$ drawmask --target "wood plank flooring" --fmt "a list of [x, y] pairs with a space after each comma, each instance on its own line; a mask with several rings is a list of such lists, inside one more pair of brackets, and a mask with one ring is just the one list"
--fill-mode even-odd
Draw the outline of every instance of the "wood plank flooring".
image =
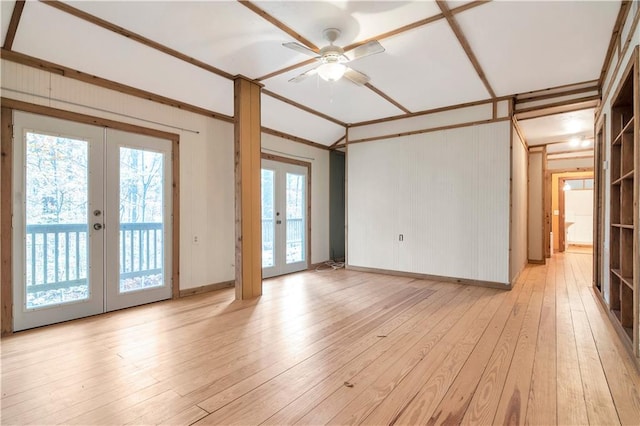
[[512, 292], [344, 270], [301, 273], [264, 281], [264, 294], [259, 300], [234, 302], [232, 289], [163, 302], [20, 333], [1, 340], [2, 379], [1, 424], [9, 424], [389, 424], [640, 424], [640, 377], [591, 288], [591, 255], [579, 253], [558, 254], [546, 265], [526, 267]]

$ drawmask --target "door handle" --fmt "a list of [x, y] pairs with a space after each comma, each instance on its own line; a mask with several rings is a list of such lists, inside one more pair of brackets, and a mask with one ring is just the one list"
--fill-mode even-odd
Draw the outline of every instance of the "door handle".
[[94, 230], [101, 230], [103, 227], [104, 226], [100, 223], [95, 223], [93, 226]]

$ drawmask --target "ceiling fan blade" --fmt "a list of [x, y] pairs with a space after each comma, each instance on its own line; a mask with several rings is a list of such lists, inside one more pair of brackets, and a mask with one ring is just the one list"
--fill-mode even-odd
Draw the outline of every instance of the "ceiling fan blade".
[[350, 80], [354, 83], [360, 86], [364, 86], [365, 84], [369, 82], [370, 78], [366, 75], [362, 73], [351, 68], [347, 67], [347, 68], [344, 74], [344, 77]]
[[349, 52], [344, 53], [351, 61], [368, 56], [375, 54], [381, 53], [385, 51], [384, 47], [376, 40], [372, 40], [362, 45], [357, 47]]
[[318, 57], [318, 54], [312, 50], [306, 47], [299, 43], [295, 42], [287, 42], [289, 43], [284, 43], [282, 44], [283, 46], [304, 54], [314, 57]]
[[302, 81], [311, 76], [316, 75], [318, 71], [317, 67], [312, 69], [311, 69], [287, 81], [297, 83]]

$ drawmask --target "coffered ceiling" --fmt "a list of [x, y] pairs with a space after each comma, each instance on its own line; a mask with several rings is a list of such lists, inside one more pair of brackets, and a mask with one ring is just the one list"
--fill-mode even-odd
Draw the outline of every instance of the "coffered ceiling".
[[[11, 46], [5, 44], [15, 1], [1, 1], [2, 44], [8, 50], [90, 74], [228, 116], [233, 115], [233, 76], [240, 74], [264, 83], [262, 125], [328, 146], [344, 135], [343, 125], [598, 79], [620, 6], [620, 1], [504, 1], [482, 2], [448, 1], [265, 1], [250, 2], [226, 1], [76, 1], [52, 2], [26, 1]], [[315, 76], [295, 84], [288, 80], [315, 66], [308, 56], [286, 48], [281, 44], [295, 41], [315, 50], [327, 44], [321, 31], [334, 26], [342, 32], [335, 44], [352, 48], [375, 38], [386, 48], [383, 53], [353, 61], [349, 65], [370, 77], [369, 86], [358, 86], [344, 78], [331, 84]]]

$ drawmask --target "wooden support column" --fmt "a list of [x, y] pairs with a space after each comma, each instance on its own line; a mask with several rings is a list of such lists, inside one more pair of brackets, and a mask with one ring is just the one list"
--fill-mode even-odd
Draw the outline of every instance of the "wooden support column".
[[11, 253], [12, 247], [12, 198], [13, 124], [13, 113], [11, 109], [3, 107], [1, 111], [0, 124], [1, 122], [0, 137], [0, 250], [0, 329], [3, 336], [11, 334], [13, 330], [12, 264], [12, 257]]
[[261, 120], [260, 96], [262, 85], [238, 75], [234, 80], [235, 155], [235, 222], [236, 226], [235, 261], [235, 287], [237, 300], [254, 298], [262, 295], [261, 240], [262, 236], [261, 223]]

